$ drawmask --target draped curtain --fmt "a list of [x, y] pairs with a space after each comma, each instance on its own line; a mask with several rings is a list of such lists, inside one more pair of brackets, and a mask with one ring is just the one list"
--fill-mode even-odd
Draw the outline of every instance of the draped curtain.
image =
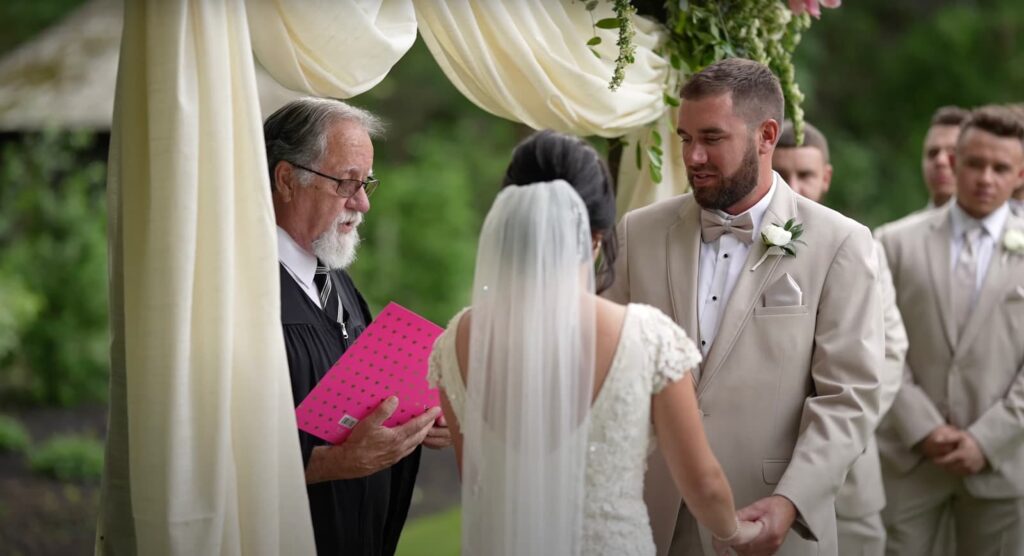
[[[275, 231], [254, 70], [254, 56], [279, 83], [310, 95], [348, 98], [374, 87], [410, 48], [418, 30], [446, 75], [464, 95], [488, 112], [538, 128], [552, 128], [581, 135], [626, 136], [619, 185], [620, 209], [673, 195], [685, 186], [672, 115], [661, 98], [671, 77], [667, 62], [657, 52], [664, 33], [656, 24], [638, 18], [636, 63], [628, 68], [620, 91], [607, 90], [617, 53], [615, 31], [598, 30], [600, 60], [585, 46], [593, 31], [582, 2], [529, 0], [489, 2], [466, 0], [126, 0], [108, 171], [111, 353], [110, 411], [96, 550], [97, 554], [311, 554], [315, 553], [281, 329]], [[644, 160], [638, 170], [633, 157], [635, 140], [649, 144], [653, 126], [666, 142], [662, 184], [651, 183]], [[612, 16], [602, 1], [594, 18]]]

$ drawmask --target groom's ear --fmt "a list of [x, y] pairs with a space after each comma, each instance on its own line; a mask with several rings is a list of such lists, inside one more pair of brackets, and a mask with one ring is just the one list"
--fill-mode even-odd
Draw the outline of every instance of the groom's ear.
[[781, 134], [781, 126], [778, 121], [772, 119], [768, 119], [761, 124], [758, 136], [758, 148], [759, 154], [769, 154], [773, 153]]

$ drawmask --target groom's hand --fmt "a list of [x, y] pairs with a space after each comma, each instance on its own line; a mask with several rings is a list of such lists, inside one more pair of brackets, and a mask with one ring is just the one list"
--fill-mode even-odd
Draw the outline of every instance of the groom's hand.
[[761, 533], [749, 543], [732, 547], [739, 555], [748, 556], [767, 556], [776, 553], [783, 543], [789, 530], [796, 518], [797, 510], [791, 501], [781, 495], [774, 495], [759, 500], [738, 511], [737, 515], [739, 519], [749, 521], [759, 521], [764, 524]]

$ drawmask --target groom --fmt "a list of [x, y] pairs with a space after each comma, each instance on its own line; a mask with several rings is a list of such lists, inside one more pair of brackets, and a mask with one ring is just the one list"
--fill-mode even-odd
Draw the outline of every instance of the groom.
[[[731, 483], [741, 518], [763, 520], [763, 535], [738, 549], [741, 554], [837, 554], [834, 499], [850, 465], [864, 450], [879, 415], [879, 376], [883, 351], [881, 306], [876, 282], [877, 264], [871, 232], [852, 220], [795, 194], [770, 166], [785, 108], [780, 83], [767, 67], [749, 60], [727, 59], [693, 75], [683, 88], [677, 129], [683, 141], [683, 157], [693, 192], [625, 214], [619, 228], [621, 252], [609, 298], [621, 302], [641, 302], [661, 308], [697, 339], [706, 360], [695, 373], [700, 408], [708, 438]], [[710, 534], [699, 526], [678, 496], [661, 456], [653, 456], [647, 478], [647, 500], [660, 556], [712, 554]], [[780, 227], [790, 222], [803, 228], [798, 242]]]

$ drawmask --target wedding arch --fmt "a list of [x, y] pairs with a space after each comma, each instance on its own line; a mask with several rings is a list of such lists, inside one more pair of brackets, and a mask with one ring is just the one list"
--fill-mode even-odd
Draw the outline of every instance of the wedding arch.
[[[616, 139], [620, 211], [680, 193], [686, 180], [674, 127], [675, 90], [684, 75], [725, 56], [740, 55], [769, 63], [784, 82], [789, 110], [798, 121], [800, 98], [789, 57], [820, 0], [510, 0], [126, 0], [108, 171], [111, 353], [110, 417], [96, 548], [98, 554], [314, 554], [313, 543], [281, 331], [274, 216], [270, 199], [253, 57], [280, 83], [298, 92], [347, 99], [376, 86], [420, 34], [441, 68], [459, 91], [485, 111], [529, 126]], [[820, 6], [835, 7], [839, 0], [821, 0]]]

